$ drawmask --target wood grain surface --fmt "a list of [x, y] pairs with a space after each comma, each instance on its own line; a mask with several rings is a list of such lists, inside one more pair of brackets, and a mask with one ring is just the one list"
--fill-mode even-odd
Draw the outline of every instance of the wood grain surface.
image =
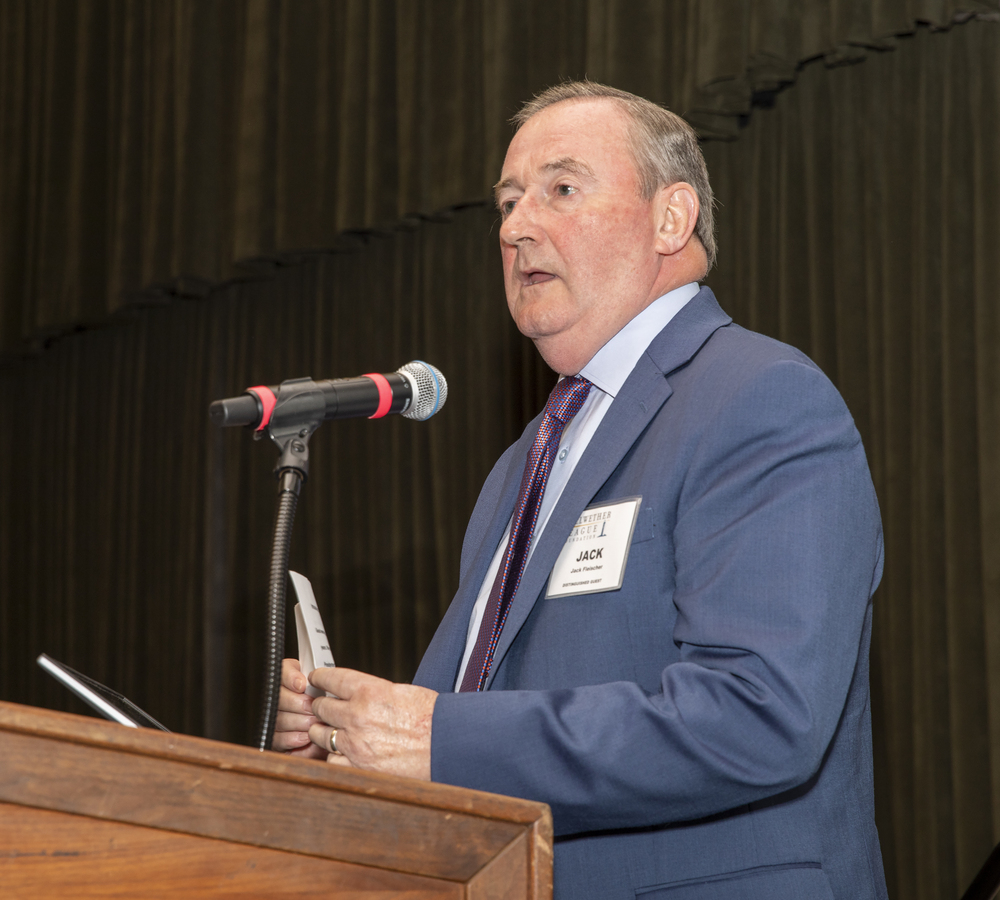
[[400, 897], [410, 900], [460, 900], [465, 894], [461, 884], [365, 867], [300, 854], [196, 837], [153, 828], [77, 817], [47, 810], [0, 804], [0, 892], [6, 898], [174, 898], [231, 897], [291, 900], [330, 894], [352, 900], [377, 900]]
[[466, 897], [482, 900], [551, 897], [551, 815], [544, 804], [359, 771], [200, 739], [125, 727], [95, 719], [0, 703], [0, 880], [6, 896], [15, 873], [27, 896], [257, 896], [294, 897], [307, 890], [344, 896]]

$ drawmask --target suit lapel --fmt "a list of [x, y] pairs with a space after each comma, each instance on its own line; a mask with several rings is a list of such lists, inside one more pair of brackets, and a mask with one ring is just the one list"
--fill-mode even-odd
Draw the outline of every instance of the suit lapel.
[[[469, 624], [473, 609], [490, 564], [509, 521], [517, 496], [528, 451], [540, 425], [541, 412], [525, 429], [516, 445], [507, 451], [508, 461], [506, 472], [501, 475], [499, 490], [494, 501], [477, 504], [477, 510], [469, 524], [470, 537], [475, 541], [477, 531], [481, 532], [473, 557], [462, 577], [457, 593], [445, 614], [420, 665], [414, 682], [439, 691], [452, 691], [458, 666], [464, 654]], [[478, 511], [481, 506], [491, 512], [479, 515]]]
[[[552, 513], [526, 567], [495, 651], [487, 688], [492, 681], [505, 655], [541, 594], [542, 589], [573, 525], [671, 394], [672, 390], [665, 376], [691, 359], [715, 330], [731, 321], [718, 305], [710, 289], [704, 287], [653, 340], [639, 360], [612, 404], [583, 454]], [[524, 456], [538, 426], [535, 421], [522, 437], [523, 449], [518, 467], [514, 459], [510, 468], [518, 470], [513, 486], [505, 488], [499, 514], [503, 521], [494, 541], [480, 548], [480, 554], [488, 551], [487, 566], [505, 527], [516, 498]], [[477, 558], [476, 571], [481, 569], [479, 585], [485, 572]], [[489, 533], [497, 531], [495, 521]]]

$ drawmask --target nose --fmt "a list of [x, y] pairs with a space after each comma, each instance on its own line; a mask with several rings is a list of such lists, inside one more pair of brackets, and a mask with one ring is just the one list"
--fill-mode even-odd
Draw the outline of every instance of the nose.
[[537, 240], [540, 232], [537, 204], [529, 194], [525, 193], [517, 201], [513, 209], [502, 222], [499, 234], [501, 241], [506, 244], [513, 245], [526, 240]]

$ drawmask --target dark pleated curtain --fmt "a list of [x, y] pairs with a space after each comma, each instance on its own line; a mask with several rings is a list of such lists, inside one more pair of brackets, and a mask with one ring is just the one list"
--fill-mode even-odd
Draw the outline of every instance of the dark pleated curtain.
[[172, 729], [249, 742], [258, 712], [277, 449], [242, 429], [218, 430], [208, 424], [208, 403], [252, 385], [303, 375], [322, 377], [392, 370], [412, 358], [427, 358], [451, 379], [449, 401], [427, 424], [394, 417], [377, 422], [350, 420], [327, 425], [311, 440], [311, 472], [300, 501], [290, 564], [311, 578], [340, 662], [398, 680], [409, 680], [455, 589], [464, 524], [491, 464], [542, 404], [555, 378], [508, 319], [495, 240], [495, 212], [479, 204], [417, 229], [356, 239], [356, 249], [285, 268], [269, 280], [233, 285], [202, 301], [183, 301], [136, 314], [132, 320], [60, 340], [43, 354], [3, 371], [0, 415], [3, 421], [0, 538], [0, 697], [66, 709], [67, 697], [32, 662], [42, 650], [126, 691]]
[[720, 264], [708, 280], [737, 321], [806, 349], [841, 387], [865, 440], [885, 519], [887, 569], [876, 603], [872, 682], [879, 826], [892, 897], [956, 898], [1000, 834], [1000, 270], [1000, 23], [995, 2], [829, 0], [825, 2], [419, 2], [60, 2], [0, 3], [0, 352], [0, 660], [0, 699], [82, 711], [32, 664], [43, 649], [126, 692], [174, 730], [247, 741], [258, 714], [275, 449], [243, 432], [210, 430], [206, 404], [252, 384], [391, 369], [414, 357], [439, 365], [452, 383], [449, 404], [432, 421], [337, 422], [318, 432], [293, 538], [292, 565], [312, 578], [340, 663], [407, 680], [454, 590], [463, 527], [489, 466], [543, 403], [553, 377], [508, 321], [500, 278], [495, 215], [485, 202], [510, 132], [503, 121], [522, 98], [560, 78], [588, 74], [683, 109], [709, 140], [704, 145], [720, 204]]
[[886, 46], [920, 20], [940, 27], [977, 12], [1000, 9], [1000, 0], [682, 0], [548, 0], [543, 4], [517, 0], [10, 0], [0, 5], [0, 292], [0, 353], [12, 353], [85, 323], [100, 321], [131, 303], [155, 301], [164, 295], [201, 296], [219, 282], [266, 273], [276, 260], [337, 247], [345, 231], [376, 228], [489, 196], [510, 133], [506, 120], [526, 96], [562, 78], [587, 76], [635, 91], [687, 114], [706, 136], [734, 137], [754, 95], [792, 81], [799, 62], [819, 55], [835, 62], [863, 57], [866, 48]]

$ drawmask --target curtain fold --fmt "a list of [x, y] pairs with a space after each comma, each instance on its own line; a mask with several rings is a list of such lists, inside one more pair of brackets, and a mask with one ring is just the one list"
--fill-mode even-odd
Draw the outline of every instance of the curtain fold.
[[560, 79], [587, 76], [635, 91], [687, 115], [706, 137], [734, 137], [755, 96], [791, 82], [801, 61], [820, 55], [835, 63], [855, 59], [925, 21], [944, 28], [961, 16], [998, 12], [1000, 0], [683, 0], [551, 0], [543, 5], [519, 0], [143, 0], [13, 0], [0, 6], [0, 241], [0, 353], [22, 353], [67, 330], [98, 323], [128, 307], [173, 296], [204, 296], [213, 285], [272, 273], [275, 262], [338, 248], [353, 230], [380, 230], [460, 204], [487, 199], [510, 134], [507, 120], [523, 99]]
[[970, 16], [996, 13], [997, 5], [989, 0], [808, 0], [792, 3], [787, 0], [708, 0], [697, 5], [697, 71], [693, 92], [685, 97], [684, 109], [706, 136], [735, 137], [737, 125], [732, 116], [750, 114], [754, 93], [773, 91], [794, 80], [800, 63], [822, 56], [830, 66], [865, 59], [867, 49], [892, 49], [897, 35], [910, 34], [919, 23], [943, 29]]

